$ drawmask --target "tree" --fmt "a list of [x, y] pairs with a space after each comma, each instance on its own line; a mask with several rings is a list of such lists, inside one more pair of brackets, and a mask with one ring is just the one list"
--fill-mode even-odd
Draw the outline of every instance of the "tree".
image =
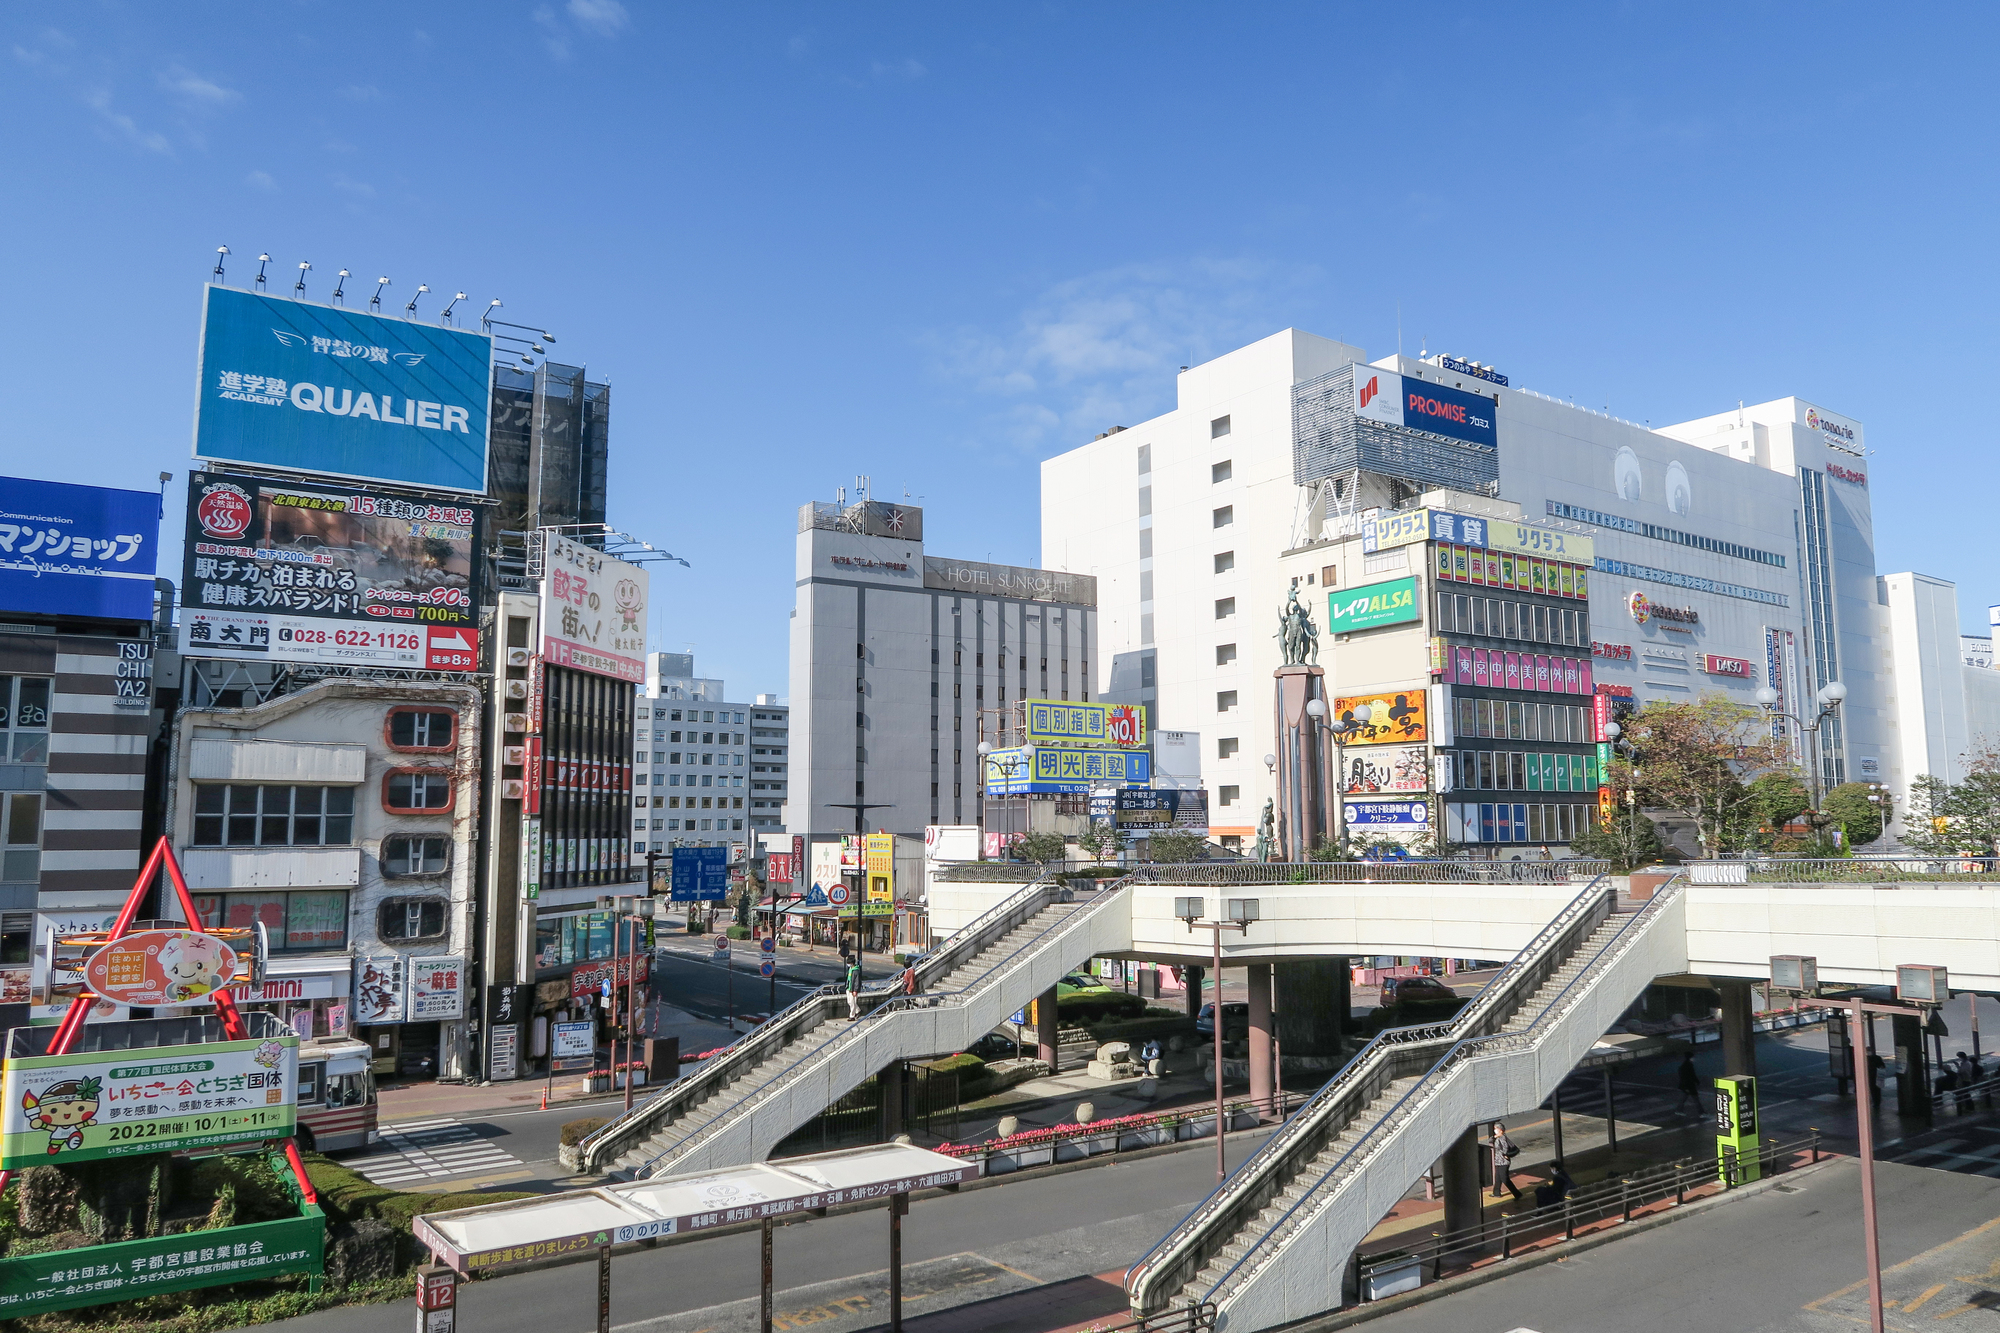
[[1032, 832], [1020, 836], [1014, 841], [1011, 851], [1016, 858], [1045, 866], [1048, 862], [1064, 860], [1067, 854], [1067, 841], [1062, 834], [1051, 832]]
[[1776, 769], [1784, 759], [1784, 747], [1770, 737], [1768, 717], [1760, 710], [1713, 693], [1688, 703], [1653, 701], [1631, 720], [1626, 731], [1637, 751], [1636, 779], [1641, 804], [1673, 811], [1692, 819], [1705, 854], [1713, 856], [1739, 847], [1750, 824], [1753, 798], [1744, 780]]
[[1810, 796], [1802, 780], [1789, 769], [1761, 775], [1749, 783], [1751, 827], [1745, 841], [1754, 841], [1756, 845], [1768, 848], [1773, 840], [1782, 835], [1785, 827], [1809, 808]]
[[1148, 847], [1151, 860], [1156, 863], [1185, 863], [1203, 859], [1208, 844], [1207, 839], [1196, 833], [1186, 831], [1164, 830], [1149, 835]]
[[1890, 796], [1886, 788], [1878, 789], [1868, 784], [1852, 782], [1835, 787], [1822, 801], [1821, 812], [1830, 824], [1844, 830], [1846, 846], [1850, 849], [1873, 842], [1880, 836], [1891, 813]]
[[1940, 856], [1992, 856], [2000, 845], [2000, 771], [1974, 770], [1962, 783], [1952, 784], [1932, 774], [1921, 775], [1912, 784], [1908, 810], [1903, 822], [1903, 840], [1924, 854]]
[[1079, 850], [1087, 854], [1095, 861], [1102, 862], [1114, 859], [1124, 851], [1128, 842], [1127, 834], [1112, 821], [1094, 822], [1077, 838]]
[[1640, 866], [1658, 862], [1665, 856], [1666, 850], [1653, 821], [1632, 805], [1621, 805], [1607, 826], [1592, 818], [1586, 819], [1583, 828], [1571, 838], [1571, 850], [1580, 857], [1610, 861], [1620, 873], [1627, 873]]

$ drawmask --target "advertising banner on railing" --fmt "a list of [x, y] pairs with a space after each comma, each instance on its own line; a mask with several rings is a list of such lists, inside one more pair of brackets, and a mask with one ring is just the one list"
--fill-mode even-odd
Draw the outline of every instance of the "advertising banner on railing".
[[7, 1060], [0, 1112], [0, 1168], [11, 1169], [283, 1138], [294, 1132], [298, 1036], [282, 1037], [76, 1054], [19, 1057]]

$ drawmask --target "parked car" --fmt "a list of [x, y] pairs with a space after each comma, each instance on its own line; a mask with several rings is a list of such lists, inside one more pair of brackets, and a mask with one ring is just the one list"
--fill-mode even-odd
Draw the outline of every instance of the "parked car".
[[1020, 1053], [1021, 1047], [1011, 1035], [999, 1030], [994, 1030], [982, 1036], [968, 1046], [962, 1054], [970, 1054], [986, 1061], [1013, 1059]]
[[1109, 1016], [1132, 1017], [1143, 1013], [1147, 1005], [1140, 997], [1110, 988], [1099, 979], [1082, 974], [1069, 974], [1059, 981], [1056, 988], [1059, 1015], [1089, 1022]]
[[1408, 1003], [1455, 1000], [1459, 997], [1455, 991], [1436, 979], [1427, 976], [1385, 977], [1381, 984], [1381, 1004], [1387, 1006]]
[[[1224, 1002], [1223, 1007], [1224, 1041], [1240, 1040], [1247, 1037], [1249, 1029], [1249, 1006], [1247, 1002]], [[1214, 1003], [1202, 1005], [1195, 1022], [1195, 1029], [1199, 1040], [1210, 1041], [1214, 1040]]]

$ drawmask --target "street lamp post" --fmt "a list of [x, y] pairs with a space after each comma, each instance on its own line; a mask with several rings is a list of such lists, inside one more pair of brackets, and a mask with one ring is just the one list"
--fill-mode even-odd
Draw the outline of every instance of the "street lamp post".
[[1222, 985], [1220, 936], [1223, 929], [1235, 929], [1247, 935], [1248, 926], [1261, 918], [1260, 899], [1231, 899], [1226, 902], [1226, 919], [1200, 921], [1206, 906], [1204, 897], [1194, 896], [1175, 898], [1175, 914], [1183, 919], [1191, 934], [1197, 927], [1211, 929], [1213, 941], [1212, 974], [1215, 996], [1212, 1013], [1214, 1067], [1216, 1178], [1219, 1185], [1226, 1177], [1224, 1140], [1223, 1047], [1225, 1032]]
[[1346, 717], [1337, 722], [1326, 722], [1328, 707], [1324, 699], [1314, 698], [1305, 703], [1305, 712], [1320, 729], [1332, 738], [1335, 759], [1333, 791], [1329, 794], [1334, 812], [1334, 841], [1343, 859], [1347, 853], [1347, 835], [1344, 811], [1344, 742], [1355, 734], [1366, 729], [1374, 713], [1367, 703], [1357, 704]]
[[1779, 708], [1777, 692], [1769, 686], [1759, 687], [1754, 697], [1769, 715], [1785, 718], [1797, 724], [1810, 739], [1809, 754], [1801, 755], [1806, 767], [1811, 808], [1809, 821], [1816, 838], [1823, 824], [1821, 812], [1821, 767], [1817, 741], [1817, 735], [1822, 724], [1837, 712], [1847, 696], [1847, 687], [1836, 679], [1821, 687], [1815, 699], [1819, 709], [1810, 723], [1790, 712]]

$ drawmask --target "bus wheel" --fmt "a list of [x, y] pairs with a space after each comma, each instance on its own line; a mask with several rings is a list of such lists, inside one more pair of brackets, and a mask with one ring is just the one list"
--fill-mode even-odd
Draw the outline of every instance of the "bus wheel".
[[316, 1139], [310, 1127], [301, 1124], [296, 1127], [295, 1136], [298, 1147], [303, 1151], [316, 1151]]

